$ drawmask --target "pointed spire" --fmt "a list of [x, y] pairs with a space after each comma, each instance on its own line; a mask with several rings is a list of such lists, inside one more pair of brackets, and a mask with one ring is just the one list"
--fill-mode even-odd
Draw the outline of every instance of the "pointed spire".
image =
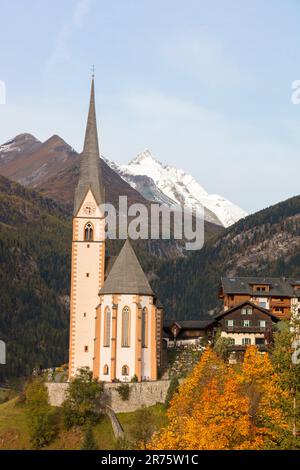
[[76, 215], [89, 189], [92, 191], [98, 205], [104, 202], [104, 195], [102, 178], [100, 154], [99, 150], [96, 117], [95, 103], [94, 76], [92, 78], [90, 101], [87, 124], [83, 151], [80, 157], [80, 174], [78, 183], [75, 191], [74, 208], [74, 215]]
[[127, 294], [154, 295], [144, 272], [128, 239], [127, 239], [122, 248], [109, 273], [104, 285], [100, 291], [100, 294]]

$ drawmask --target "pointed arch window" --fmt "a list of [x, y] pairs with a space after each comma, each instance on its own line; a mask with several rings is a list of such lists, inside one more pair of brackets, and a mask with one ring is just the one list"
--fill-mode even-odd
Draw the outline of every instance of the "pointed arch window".
[[111, 312], [109, 307], [106, 307], [104, 317], [104, 347], [109, 347], [110, 345], [111, 327]]
[[130, 310], [128, 306], [125, 306], [122, 311], [122, 332], [121, 343], [122, 347], [130, 347]]
[[142, 311], [142, 346], [143, 348], [147, 348], [148, 346], [148, 311], [146, 307], [144, 307]]
[[85, 225], [84, 232], [84, 240], [87, 241], [93, 241], [94, 232], [93, 227], [93, 225], [89, 222]]
[[123, 365], [122, 368], [122, 375], [124, 376], [128, 376], [129, 374], [129, 367], [127, 365]]
[[103, 370], [103, 375], [109, 375], [109, 368], [107, 364], [105, 364]]

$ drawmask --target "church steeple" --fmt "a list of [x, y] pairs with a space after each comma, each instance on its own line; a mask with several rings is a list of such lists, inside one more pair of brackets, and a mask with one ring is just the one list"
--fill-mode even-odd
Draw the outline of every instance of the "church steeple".
[[104, 202], [104, 193], [102, 179], [101, 164], [98, 141], [95, 104], [94, 75], [92, 77], [90, 101], [83, 151], [80, 157], [80, 174], [78, 183], [75, 191], [74, 206], [74, 215], [76, 215], [89, 189], [91, 189], [92, 192], [98, 205]]

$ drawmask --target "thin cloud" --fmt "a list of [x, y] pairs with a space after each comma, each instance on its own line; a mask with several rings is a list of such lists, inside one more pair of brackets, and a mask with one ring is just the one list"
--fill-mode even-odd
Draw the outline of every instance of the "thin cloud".
[[231, 55], [230, 50], [220, 39], [213, 36], [204, 31], [184, 32], [178, 35], [165, 38], [161, 47], [161, 53], [168, 64], [185, 74], [204, 82], [211, 87], [224, 86], [233, 88], [237, 86], [239, 87], [252, 86], [255, 81], [253, 77], [250, 78], [249, 74], [245, 69], [240, 67]]
[[72, 52], [71, 43], [73, 35], [82, 27], [86, 18], [91, 10], [92, 0], [78, 0], [72, 13], [70, 20], [64, 24], [62, 28], [54, 39], [54, 44], [51, 53], [46, 62], [45, 69], [46, 76], [56, 70], [59, 65], [66, 62], [71, 62], [72, 56]]

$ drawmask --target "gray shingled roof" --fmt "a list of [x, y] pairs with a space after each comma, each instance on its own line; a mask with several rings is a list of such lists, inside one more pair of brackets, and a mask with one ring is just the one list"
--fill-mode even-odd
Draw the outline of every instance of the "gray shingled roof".
[[80, 174], [77, 186], [75, 190], [74, 205], [74, 215], [76, 215], [89, 189], [91, 189], [98, 205], [104, 202], [104, 192], [102, 180], [101, 163], [99, 150], [97, 129], [95, 105], [94, 80], [93, 78], [91, 88], [91, 92], [88, 117], [83, 151], [80, 157]]
[[249, 305], [255, 309], [256, 309], [264, 313], [265, 313], [274, 319], [274, 320], [279, 321], [280, 319], [269, 310], [262, 307], [250, 301], [244, 301], [227, 310], [222, 312], [214, 317], [214, 320], [219, 320], [223, 317], [228, 315], [230, 313], [241, 308], [246, 305]]
[[200, 329], [204, 329], [213, 324], [214, 322], [214, 318], [210, 319], [204, 320], [178, 320], [168, 321], [164, 323], [164, 328], [171, 328], [171, 326], [175, 323], [180, 327], [183, 329], [192, 329], [190, 330], [196, 329], [196, 330]]
[[126, 241], [122, 248], [109, 273], [104, 285], [100, 291], [100, 294], [131, 294], [150, 295], [154, 295], [144, 272], [128, 239]]
[[[295, 296], [295, 292], [292, 285], [300, 285], [300, 280], [297, 280], [289, 278], [247, 277], [222, 277], [221, 280], [222, 287], [225, 294], [244, 294], [253, 295], [253, 290], [252, 288], [253, 284], [266, 284], [270, 286], [270, 290], [269, 293], [273, 296], [282, 296], [293, 297]], [[255, 296], [264, 296], [267, 294], [264, 292], [255, 292]]]

